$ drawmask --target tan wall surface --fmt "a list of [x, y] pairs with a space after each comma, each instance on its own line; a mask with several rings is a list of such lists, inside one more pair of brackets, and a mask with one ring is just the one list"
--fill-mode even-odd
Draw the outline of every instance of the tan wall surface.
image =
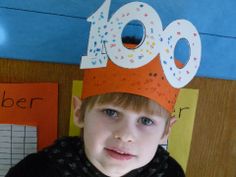
[[214, 79], [199, 78], [195, 78], [189, 87], [199, 89], [199, 97], [197, 110], [193, 133], [190, 156], [187, 171], [187, 177], [236, 177], [236, 81], [230, 81]]

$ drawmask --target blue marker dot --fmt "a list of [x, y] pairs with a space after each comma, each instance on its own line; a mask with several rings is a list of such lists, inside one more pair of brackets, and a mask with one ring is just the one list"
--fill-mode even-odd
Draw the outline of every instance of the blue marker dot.
[[96, 61], [94, 61], [90, 62], [94, 65], [96, 64]]
[[167, 62], [165, 61], [162, 62], [165, 64], [167, 64]]
[[141, 9], [143, 7], [145, 6], [142, 4], [140, 4]]

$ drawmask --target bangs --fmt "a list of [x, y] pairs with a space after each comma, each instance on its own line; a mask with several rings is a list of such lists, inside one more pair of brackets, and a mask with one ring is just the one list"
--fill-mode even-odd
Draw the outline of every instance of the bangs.
[[161, 106], [155, 102], [145, 97], [128, 93], [110, 93], [106, 94], [89, 97], [83, 100], [81, 107], [81, 110], [89, 109], [93, 108], [95, 104], [101, 105], [108, 104], [112, 104], [112, 105], [121, 107], [121, 108], [137, 112], [137, 113], [144, 112], [148, 114], [153, 115], [153, 114], [158, 115], [162, 117], [169, 117], [170, 115], [168, 111]]

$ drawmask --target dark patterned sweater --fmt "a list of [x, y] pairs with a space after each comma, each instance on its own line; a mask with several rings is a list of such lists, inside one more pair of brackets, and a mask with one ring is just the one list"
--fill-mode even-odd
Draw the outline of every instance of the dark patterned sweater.
[[[92, 165], [86, 157], [81, 139], [77, 137], [66, 137], [58, 140], [51, 146], [37, 153], [29, 155], [15, 166], [11, 168], [6, 177], [107, 177], [103, 174]], [[153, 159], [145, 166], [141, 168], [134, 170], [123, 176], [126, 177], [185, 177], [184, 173], [181, 167], [173, 158], [169, 156], [168, 152], [164, 150], [160, 145]]]

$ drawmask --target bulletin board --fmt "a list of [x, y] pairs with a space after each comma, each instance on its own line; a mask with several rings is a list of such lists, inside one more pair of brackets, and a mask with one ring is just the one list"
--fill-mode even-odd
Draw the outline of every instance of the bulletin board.
[[[186, 87], [190, 88], [199, 89], [199, 95], [196, 116], [195, 120], [190, 155], [186, 175], [188, 177], [232, 177], [236, 176], [236, 170], [235, 166], [236, 162], [236, 100], [236, 81], [231, 81], [215, 79], [200, 78], [196, 78]], [[59, 99], [58, 114], [58, 136], [63, 136], [68, 134], [71, 101], [72, 81], [82, 79], [83, 75], [79, 68], [79, 65], [59, 64], [51, 63], [22, 61], [16, 60], [10, 60], [1, 58], [0, 61], [0, 83], [33, 82], [57, 82], [59, 85]]]

